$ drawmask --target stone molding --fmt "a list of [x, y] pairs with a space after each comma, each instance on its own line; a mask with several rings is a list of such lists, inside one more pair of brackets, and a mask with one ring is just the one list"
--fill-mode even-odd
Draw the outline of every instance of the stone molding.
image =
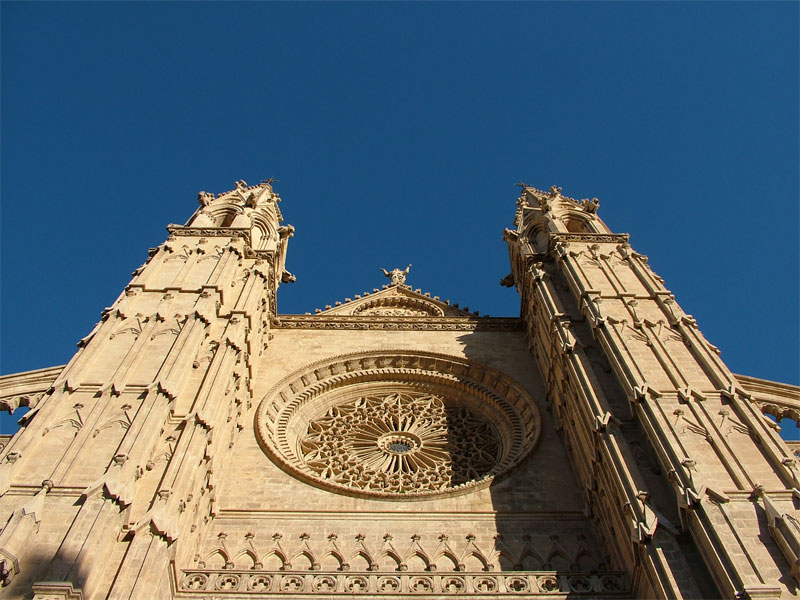
[[452, 303], [448, 300], [442, 300], [437, 296], [405, 284], [392, 283], [384, 285], [379, 289], [374, 287], [372, 292], [366, 291], [360, 294], [356, 294], [351, 298], [347, 297], [342, 301], [336, 301], [333, 306], [327, 304], [324, 309], [315, 309], [315, 314], [323, 317], [334, 316], [368, 316], [363, 312], [378, 309], [392, 310], [397, 312], [371, 312], [372, 315], [393, 316], [452, 317], [475, 317], [480, 316], [479, 311], [470, 312], [468, 307], [462, 307], [457, 303]]
[[57, 366], [0, 376], [0, 411], [5, 410], [11, 413], [22, 405], [34, 409], [43, 395], [51, 386], [66, 365]]
[[251, 571], [213, 570], [184, 570], [178, 576], [176, 588], [180, 595], [206, 594], [210, 592], [238, 597], [289, 596], [294, 597], [369, 596], [396, 597], [442, 595], [455, 595], [470, 597], [494, 597], [507, 596], [561, 598], [625, 598], [631, 595], [626, 575], [620, 572], [573, 572], [544, 571], [528, 572], [522, 571], [497, 574], [489, 572], [469, 573], [417, 573], [399, 572], [392, 574], [324, 572]]
[[72, 583], [59, 581], [38, 582], [32, 586], [33, 596], [33, 600], [81, 600], [85, 597], [80, 589], [73, 587]]
[[[263, 450], [285, 471], [313, 485], [348, 495], [406, 500], [421, 499], [447, 493], [463, 493], [488, 486], [499, 475], [503, 474], [518, 464], [534, 446], [540, 433], [541, 419], [533, 399], [519, 386], [502, 373], [482, 364], [459, 357], [405, 350], [384, 350], [338, 356], [315, 362], [286, 377], [266, 394], [256, 412], [256, 435]], [[399, 493], [358, 489], [357, 484], [343, 485], [322, 478], [308, 467], [298, 450], [298, 441], [311, 417], [343, 402], [367, 395], [388, 393], [395, 390], [417, 390], [459, 400], [482, 413], [500, 435], [502, 449], [494, 467], [481, 477], [443, 490], [409, 488]]]
[[554, 242], [592, 242], [597, 243], [602, 242], [622, 244], [627, 244], [630, 238], [629, 234], [588, 233], [551, 233], [550, 236]]
[[800, 427], [800, 386], [796, 386], [743, 375], [735, 374], [735, 378], [742, 386], [747, 393], [751, 395], [751, 399], [763, 413], [771, 415], [780, 420], [786, 418], [793, 419]]
[[387, 312], [383, 313], [377, 312], [382, 310], [386, 311], [391, 310], [397, 311], [398, 316], [419, 316], [440, 317], [444, 317], [444, 311], [434, 303], [416, 298], [391, 297], [387, 298], [377, 298], [373, 300], [369, 300], [358, 306], [354, 311], [354, 315], [368, 316], [371, 311], [377, 311], [372, 313], [378, 316], [392, 316], [392, 313]]
[[370, 330], [451, 331], [521, 331], [523, 327], [519, 318], [486, 317], [408, 317], [366, 316], [278, 315], [279, 323], [275, 324], [276, 329], [282, 329]]
[[215, 237], [221, 237], [244, 238], [249, 244], [250, 234], [249, 228], [217, 227], [199, 227], [181, 226], [172, 224], [167, 226], [167, 230], [170, 234], [178, 236]]
[[[317, 570], [346, 572], [351, 570], [355, 560], [366, 562], [368, 572], [389, 574], [408, 571], [442, 572], [579, 571], [603, 571], [609, 568], [605, 558], [597, 555], [597, 548], [587, 544], [582, 532], [564, 535], [564, 529], [547, 520], [536, 522], [528, 520], [525, 527], [513, 527], [514, 532], [530, 531], [535, 533], [519, 533], [495, 534], [491, 538], [443, 532], [438, 535], [403, 532], [381, 536], [343, 533], [327, 534], [327, 542], [312, 534], [285, 535], [279, 531], [272, 533], [270, 541], [251, 530], [242, 537], [221, 530], [214, 541], [196, 554], [192, 569], [261, 570], [267, 561], [272, 562], [269, 569], [279, 571]], [[305, 518], [294, 513], [293, 518]], [[417, 513], [416, 520], [423, 517]]]

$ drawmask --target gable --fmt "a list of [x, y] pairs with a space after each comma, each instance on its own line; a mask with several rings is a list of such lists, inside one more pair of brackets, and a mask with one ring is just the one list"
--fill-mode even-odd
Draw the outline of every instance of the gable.
[[470, 316], [469, 312], [448, 301], [441, 301], [438, 296], [433, 296], [429, 293], [422, 293], [420, 289], [415, 290], [403, 284], [390, 284], [379, 290], [361, 295], [356, 295], [354, 299], [346, 298], [343, 303], [337, 302], [335, 306], [316, 311], [321, 315], [341, 316], [402, 317], [463, 317]]

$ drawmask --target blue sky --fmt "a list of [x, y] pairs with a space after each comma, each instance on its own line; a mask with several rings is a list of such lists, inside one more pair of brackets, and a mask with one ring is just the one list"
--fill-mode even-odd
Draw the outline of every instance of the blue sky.
[[413, 264], [409, 283], [494, 316], [518, 314], [518, 297], [497, 283], [510, 270], [500, 231], [511, 224], [520, 179], [543, 189], [558, 183], [570, 197], [600, 197], [600, 214], [614, 231], [630, 233], [633, 247], [644, 253], [734, 372], [800, 384], [798, 254], [798, 3], [87, 3], [3, 2], [2, 11], [2, 181], [1, 373], [64, 364], [152, 247], [164, 241], [166, 223], [183, 223], [195, 208], [197, 191], [228, 191], [235, 181], [276, 177], [285, 219], [297, 228], [287, 263], [299, 280], [279, 291], [280, 312], [303, 313], [383, 284], [379, 268]]

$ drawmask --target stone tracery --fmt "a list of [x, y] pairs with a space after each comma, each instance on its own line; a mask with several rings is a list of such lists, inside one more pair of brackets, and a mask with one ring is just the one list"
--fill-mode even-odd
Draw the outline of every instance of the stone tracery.
[[474, 361], [437, 354], [398, 350], [346, 355], [314, 363], [285, 378], [262, 400], [256, 415], [256, 435], [263, 449], [282, 469], [314, 485], [351, 495], [411, 499], [446, 493], [459, 493], [486, 486], [519, 462], [536, 443], [541, 425], [538, 410], [528, 394], [503, 374]]
[[433, 302], [427, 301], [420, 298], [415, 298], [403, 295], [397, 295], [372, 299], [362, 303], [356, 307], [353, 313], [354, 315], [365, 316], [444, 316], [444, 311]]
[[498, 434], [490, 423], [472, 413], [467, 407], [454, 405], [435, 395], [408, 392], [365, 396], [348, 403], [330, 408], [325, 415], [309, 424], [307, 434], [300, 442], [305, 464], [321, 478], [357, 488], [398, 493], [408, 490], [441, 490], [483, 477], [496, 465], [501, 446]]

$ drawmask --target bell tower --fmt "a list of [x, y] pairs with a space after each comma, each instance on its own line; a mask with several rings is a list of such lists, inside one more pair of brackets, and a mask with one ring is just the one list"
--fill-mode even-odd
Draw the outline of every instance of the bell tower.
[[[280, 283], [295, 280], [285, 268], [287, 244], [295, 229], [281, 223], [280, 200], [268, 181], [251, 187], [241, 180], [232, 191], [217, 195], [200, 192], [200, 207], [184, 226], [170, 225], [167, 241], [151, 251], [146, 263], [134, 272], [133, 279], [91, 332], [33, 410], [25, 416], [26, 426], [8, 445], [0, 471], [0, 493], [5, 501], [27, 489], [38, 489], [31, 499], [15, 510], [0, 536], [0, 556], [6, 568], [3, 584], [20, 593], [32, 585], [37, 598], [93, 598], [101, 591], [107, 598], [164, 597], [169, 586], [164, 565], [194, 555], [193, 544], [215, 513], [215, 481], [224, 474], [229, 453], [235, 446], [250, 402], [254, 363], [268, 345], [270, 326], [276, 314], [276, 291]], [[37, 581], [14, 581], [21, 567], [41, 563], [50, 565]], [[29, 537], [41, 528], [55, 535]]]
[[[628, 235], [613, 234], [597, 215], [598, 199], [576, 201], [563, 195], [557, 186], [545, 192], [523, 184], [513, 228], [505, 230], [513, 272], [502, 283], [515, 286], [522, 298], [522, 314], [530, 350], [546, 381], [547, 401], [585, 497], [586, 511], [617, 566], [632, 574], [635, 597], [683, 598], [690, 597], [782, 598], [796, 590], [800, 541], [797, 516], [800, 487], [797, 462], [776, 431], [777, 425], [762, 415], [749, 395], [719, 357], [719, 351], [703, 337], [694, 318], [684, 312], [644, 257], [630, 248]], [[709, 574], [714, 587], [703, 584]]]

